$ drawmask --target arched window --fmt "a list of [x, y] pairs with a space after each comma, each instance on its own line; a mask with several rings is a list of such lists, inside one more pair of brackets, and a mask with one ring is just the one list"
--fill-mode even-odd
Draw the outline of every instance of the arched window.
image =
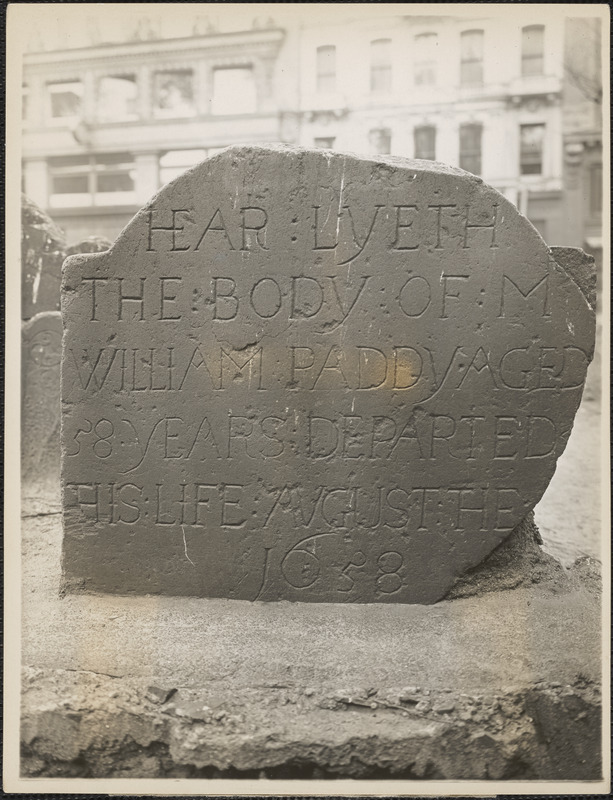
[[461, 46], [460, 83], [465, 86], [474, 85], [482, 85], [483, 81], [483, 57], [484, 35], [483, 30], [469, 30], [461, 33]]
[[435, 85], [437, 80], [436, 74], [438, 37], [436, 33], [427, 32], [416, 35], [414, 39], [414, 85]]
[[545, 29], [543, 25], [530, 25], [522, 28], [521, 65], [521, 73], [523, 77], [527, 77], [537, 75], [542, 75], [544, 71], [544, 31]]
[[602, 212], [603, 205], [602, 196], [602, 164], [592, 164], [589, 173], [590, 213], [598, 214]]
[[336, 89], [336, 47], [332, 45], [325, 45], [317, 48], [316, 53], [316, 88], [318, 93], [334, 92]]
[[541, 123], [536, 124], [526, 124], [520, 126], [520, 175], [542, 174], [543, 166], [543, 149], [545, 134], [545, 125]]
[[414, 157], [420, 159], [435, 160], [436, 127], [429, 125], [416, 127], [414, 130]]
[[391, 153], [391, 130], [388, 128], [377, 128], [369, 131], [369, 147], [372, 154], [386, 155]]
[[370, 88], [372, 93], [377, 94], [386, 94], [391, 91], [392, 79], [391, 39], [380, 39], [371, 41], [370, 50], [371, 57]]
[[459, 167], [476, 175], [481, 175], [482, 135], [482, 125], [479, 123], [469, 123], [460, 125], [460, 150]]

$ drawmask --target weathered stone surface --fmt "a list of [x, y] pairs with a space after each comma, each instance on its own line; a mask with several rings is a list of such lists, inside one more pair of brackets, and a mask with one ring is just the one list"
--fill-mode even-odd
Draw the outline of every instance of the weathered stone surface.
[[575, 247], [563, 247], [555, 246], [550, 248], [551, 254], [556, 261], [570, 276], [580, 288], [592, 309], [596, 310], [597, 294], [597, 272], [594, 257]]
[[62, 323], [60, 311], [39, 313], [22, 326], [22, 423], [21, 430], [22, 476], [25, 483], [36, 482], [39, 486], [59, 483], [60, 455], [60, 374]]
[[22, 319], [30, 319], [38, 313], [46, 311], [59, 311], [60, 299], [61, 266], [65, 256], [66, 240], [63, 232], [51, 219], [48, 215], [26, 196], [22, 194], [21, 203], [21, 221], [22, 225], [21, 240], [22, 275]]
[[63, 368], [64, 581], [69, 590], [190, 594], [244, 599], [361, 602], [435, 602], [459, 576], [479, 563], [509, 535], [542, 496], [570, 433], [594, 342], [594, 315], [576, 282], [554, 261], [539, 235], [502, 196], [468, 173], [428, 163], [276, 148], [248, 147], [225, 150], [166, 187], [133, 220], [109, 252], [66, 260], [63, 297], [66, 332]]

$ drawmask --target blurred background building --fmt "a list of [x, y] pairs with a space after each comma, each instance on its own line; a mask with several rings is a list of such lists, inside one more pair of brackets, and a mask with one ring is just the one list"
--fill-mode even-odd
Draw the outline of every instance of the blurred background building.
[[550, 244], [581, 246], [601, 259], [602, 171], [602, 134], [600, 68], [600, 21], [595, 18], [565, 18], [555, 6], [514, 4], [511, 15], [494, 13], [486, 5], [458, 6], [472, 14], [444, 15], [432, 7], [432, 16], [410, 14], [410, 5], [326, 4], [319, 6], [244, 4], [238, 15], [217, 4], [180, 4], [181, 14], [129, 3], [129, 22], [119, 24], [103, 6], [71, 4], [71, 26], [59, 15], [57, 27], [32, 25], [23, 71], [23, 190], [65, 230], [69, 242], [93, 235], [115, 238], [134, 213], [163, 185], [189, 167], [232, 143], [283, 142], [373, 154], [389, 154], [442, 161], [480, 175], [521, 209]]

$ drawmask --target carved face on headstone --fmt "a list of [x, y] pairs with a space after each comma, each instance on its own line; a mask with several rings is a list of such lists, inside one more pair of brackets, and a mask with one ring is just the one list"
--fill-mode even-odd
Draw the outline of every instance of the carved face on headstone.
[[64, 569], [67, 586], [118, 592], [156, 592], [266, 600], [432, 602], [443, 596], [457, 576], [487, 557], [541, 498], [571, 430], [594, 340], [594, 317], [580, 290], [553, 259], [538, 233], [501, 195], [470, 174], [434, 164], [277, 148], [230, 148], [168, 184], [133, 220], [109, 252], [69, 259], [64, 278], [63, 428], [65, 527]]

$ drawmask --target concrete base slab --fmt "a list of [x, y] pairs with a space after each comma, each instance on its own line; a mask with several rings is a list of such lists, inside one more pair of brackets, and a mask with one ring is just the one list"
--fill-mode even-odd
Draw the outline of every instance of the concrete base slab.
[[260, 603], [214, 599], [85, 595], [59, 597], [61, 526], [58, 511], [43, 504], [23, 524], [23, 650], [22, 771], [27, 776], [119, 777], [377, 777], [463, 779], [600, 779], [600, 601], [592, 564], [583, 563], [561, 576], [526, 587], [441, 602], [433, 606]]

